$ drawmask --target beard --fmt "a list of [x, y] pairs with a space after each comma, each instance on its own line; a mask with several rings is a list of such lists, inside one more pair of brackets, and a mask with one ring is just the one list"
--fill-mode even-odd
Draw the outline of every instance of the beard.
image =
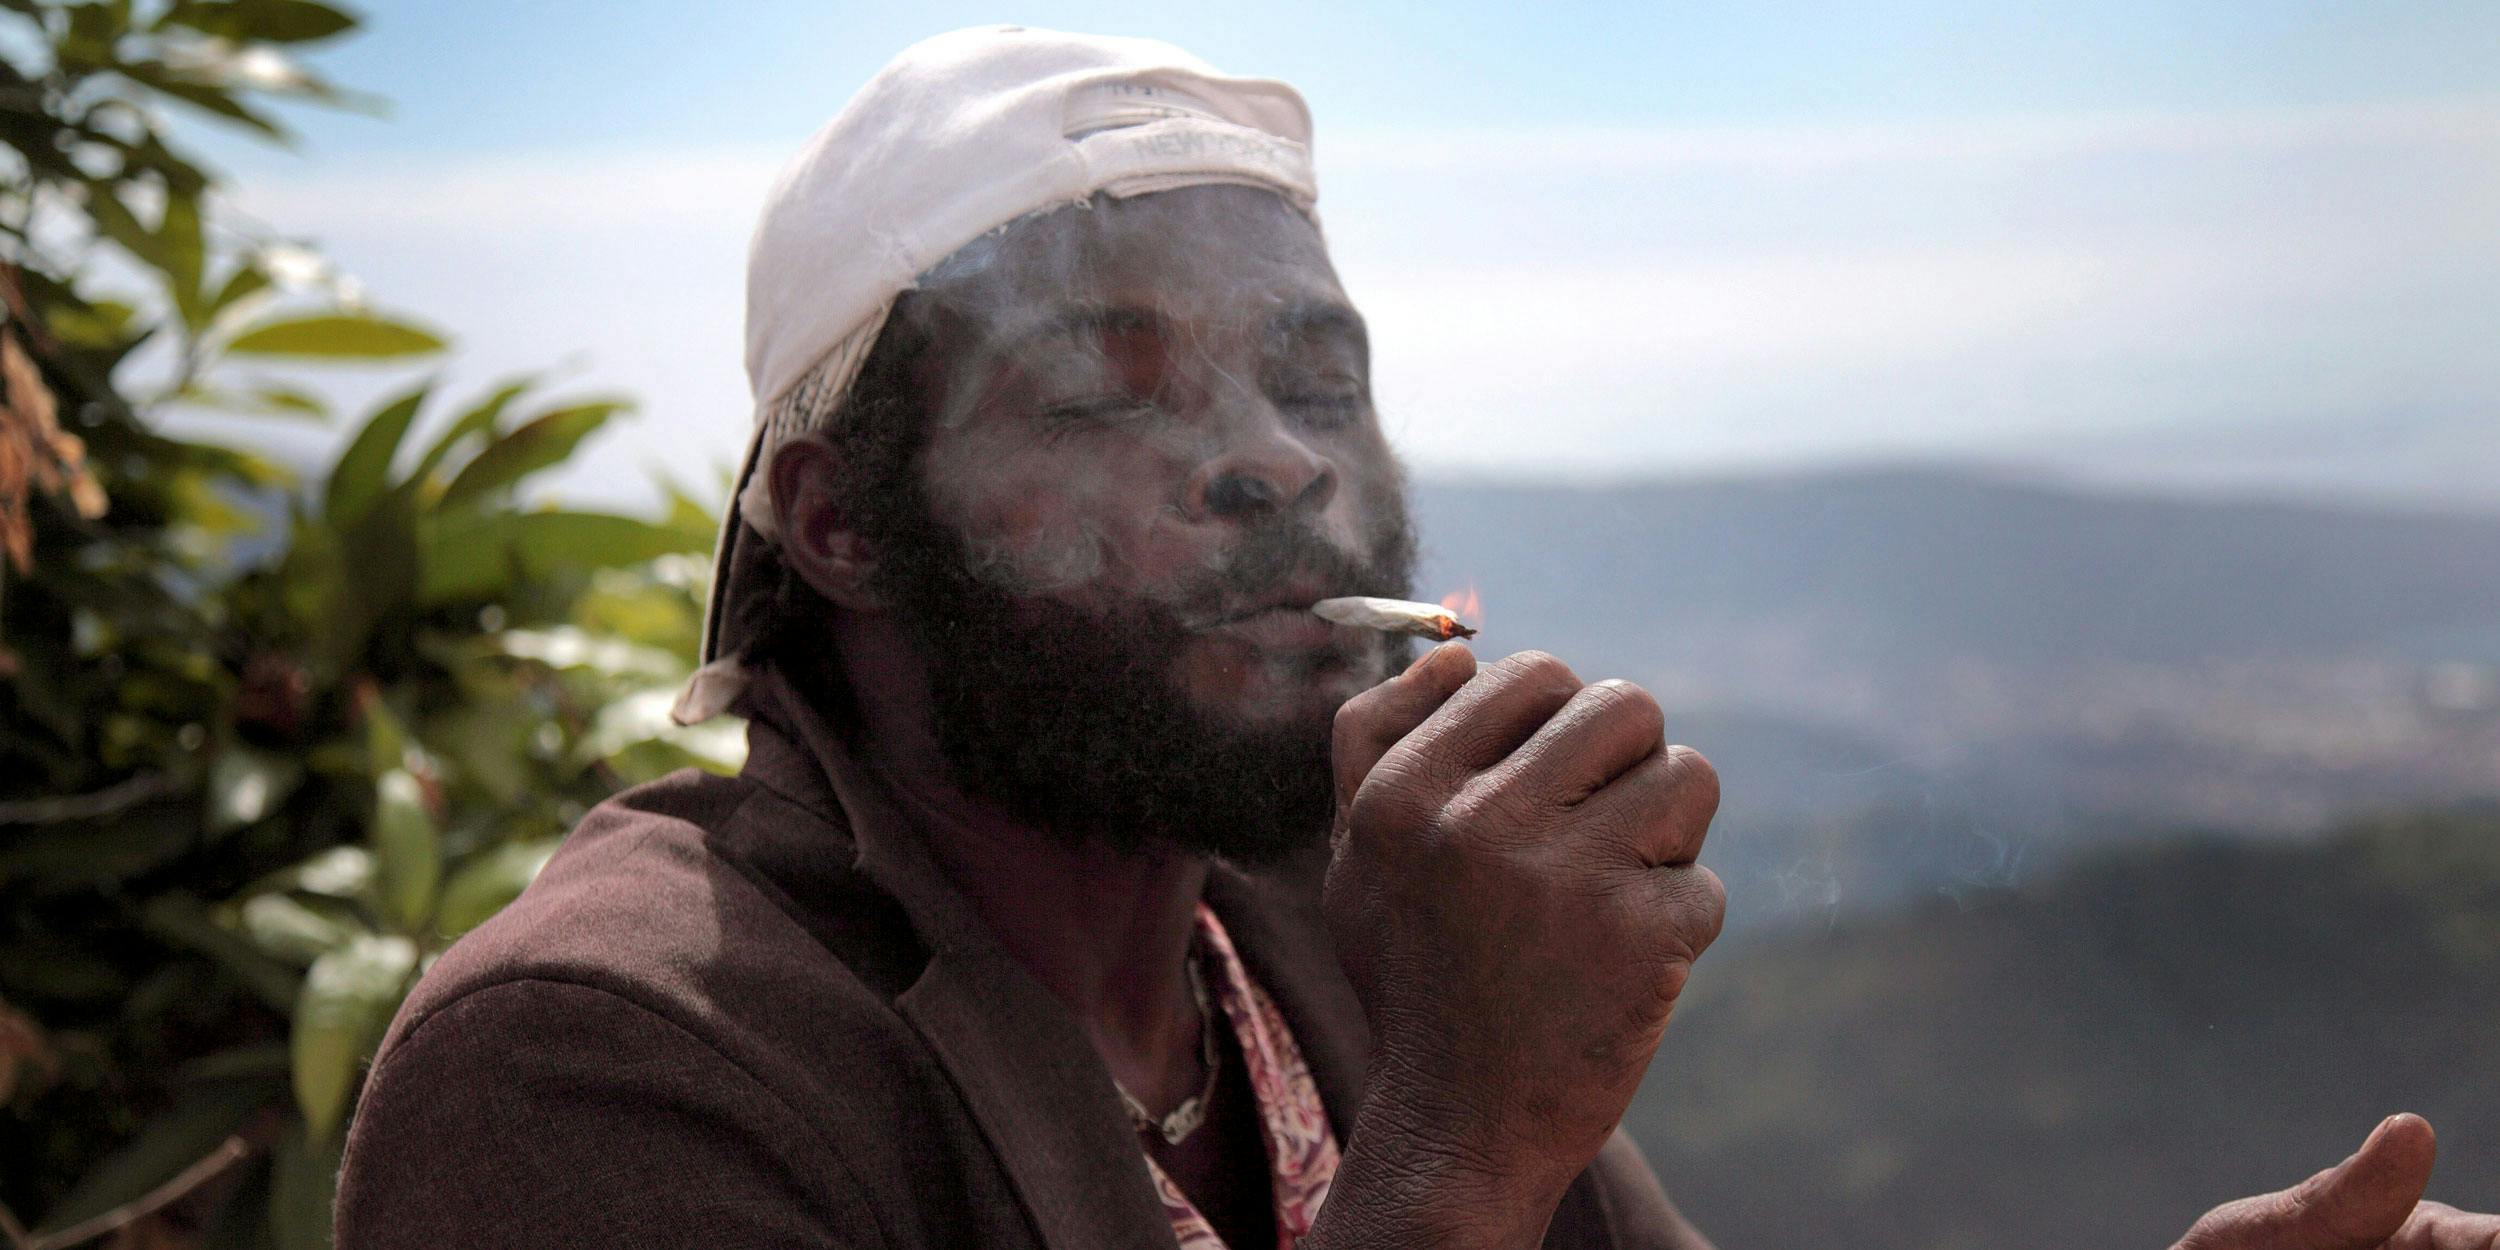
[[[1173, 594], [1127, 600], [1105, 615], [1015, 592], [919, 499], [889, 512], [865, 535], [880, 554], [875, 581], [926, 663], [936, 738], [958, 787], [1024, 823], [1125, 855], [1160, 846], [1260, 868], [1325, 844], [1334, 804], [1331, 748], [1333, 710], [1260, 724], [1240, 724], [1192, 702], [1179, 685], [1179, 660], [1194, 636], [1186, 623], [1225, 595], [1254, 596], [1292, 577], [1315, 577], [1330, 595], [1407, 595], [1416, 547], [1400, 484], [1391, 482], [1369, 502], [1376, 521], [1361, 553], [1349, 553], [1323, 538], [1303, 518], [1287, 515], [1244, 527], [1222, 561]], [[1366, 634], [1362, 643], [1312, 649], [1268, 660], [1275, 673], [1299, 682], [1350, 669], [1375, 683], [1401, 667], [1412, 645], [1401, 636]]]

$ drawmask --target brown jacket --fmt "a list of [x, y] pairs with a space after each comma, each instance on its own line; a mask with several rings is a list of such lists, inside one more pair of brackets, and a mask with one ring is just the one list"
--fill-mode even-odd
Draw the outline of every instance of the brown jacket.
[[[441, 956], [398, 1014], [374, 1065], [351, 1131], [337, 1205], [339, 1247], [984, 1247], [1171, 1250], [1173, 1237], [1108, 1074], [1070, 1014], [1007, 954], [930, 862], [901, 818], [811, 714], [769, 687], [741, 777], [680, 774], [623, 794], [592, 812], [520, 900]], [[1358, 1103], [1368, 1041], [1360, 1010], [1300, 892], [1219, 867], [1207, 896], [1302, 1045], [1341, 1138]], [[1552, 1225], [1548, 1246], [1683, 1247], [1697, 1245], [1628, 1139], [1619, 1135], [1568, 1194]]]

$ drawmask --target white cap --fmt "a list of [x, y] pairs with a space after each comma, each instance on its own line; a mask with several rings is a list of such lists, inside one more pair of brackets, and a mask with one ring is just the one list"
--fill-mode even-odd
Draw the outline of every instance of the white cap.
[[[882, 70], [809, 142], [771, 190], [750, 246], [745, 358], [756, 406], [756, 427], [733, 487], [718, 544], [699, 668], [672, 713], [688, 725], [725, 712], [747, 683], [734, 641], [721, 637], [738, 544], [774, 537], [764, 468], [777, 445], [838, 410], [898, 296], [957, 249], [1026, 215], [1107, 194], [1122, 197], [1211, 182], [1275, 189], [1308, 214], [1317, 196], [1309, 158], [1310, 119], [1299, 93], [1279, 81], [1227, 77], [1182, 50], [1158, 41], [997, 26], [952, 32], [913, 45]], [[810, 390], [804, 404], [784, 402], [803, 382]]]

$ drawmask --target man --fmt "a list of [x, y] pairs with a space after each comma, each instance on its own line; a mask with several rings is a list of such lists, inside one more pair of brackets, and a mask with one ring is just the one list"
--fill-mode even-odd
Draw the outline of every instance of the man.
[[[1364, 327], [1331, 271], [1312, 210], [1307, 116], [1287, 87], [1223, 76], [1165, 45], [1004, 28], [946, 36], [909, 50], [821, 133], [775, 191], [753, 246], [748, 334], [760, 425], [723, 535], [706, 661], [680, 713], [745, 712], [752, 756], [739, 779], [678, 776], [604, 804], [517, 903], [440, 959], [409, 1000], [376, 1062], [351, 1139], [338, 1208], [341, 1245], [1704, 1247], [1615, 1126], [1723, 909], [1719, 882], [1697, 862], [1717, 783], [1643, 692], [1530, 653], [1480, 668], [1457, 644], [1424, 653], [1306, 611], [1327, 596], [1405, 593], [1413, 551], [1398, 468], [1372, 411]], [[2429, 1164], [2427, 1126], [2402, 1118], [2309, 1188], [2217, 1211], [2189, 1235], [2194, 1246], [2365, 1247], [2404, 1225]], [[2463, 1246], [2500, 1225], [2425, 1208], [2402, 1244]], [[1324, 853], [1324, 904], [1296, 884]]]

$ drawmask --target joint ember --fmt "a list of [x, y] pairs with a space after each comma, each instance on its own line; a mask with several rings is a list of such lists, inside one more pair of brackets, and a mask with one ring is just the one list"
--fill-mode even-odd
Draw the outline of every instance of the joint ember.
[[1478, 631], [1463, 624], [1451, 609], [1437, 604], [1357, 596], [1322, 600], [1312, 605], [1311, 612], [1329, 621], [1387, 632], [1408, 634], [1439, 641], [1474, 637]]

